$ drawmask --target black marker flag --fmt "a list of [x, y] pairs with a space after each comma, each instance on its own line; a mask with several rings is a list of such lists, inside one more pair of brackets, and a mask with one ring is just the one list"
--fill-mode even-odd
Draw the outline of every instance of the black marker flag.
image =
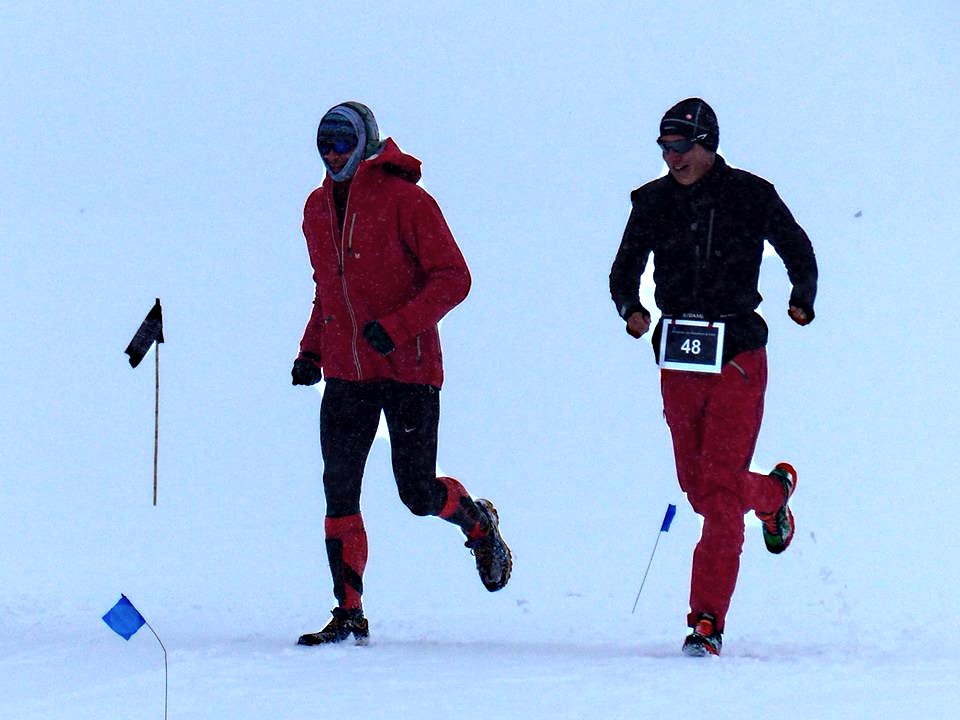
[[155, 303], [136, 332], [125, 351], [129, 358], [131, 367], [136, 368], [154, 343], [163, 343], [162, 310], [159, 298], [157, 298]]
[[164, 342], [163, 332], [162, 311], [159, 297], [143, 321], [125, 351], [128, 356], [131, 367], [136, 368], [154, 343], [158, 343], [155, 355], [155, 417], [154, 440], [153, 484], [153, 505], [157, 506], [158, 486], [158, 459], [159, 425], [159, 344]]

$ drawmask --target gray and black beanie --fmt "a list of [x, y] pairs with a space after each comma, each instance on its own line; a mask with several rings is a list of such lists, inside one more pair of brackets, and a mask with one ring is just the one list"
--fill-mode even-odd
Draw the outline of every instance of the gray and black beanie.
[[382, 147], [379, 135], [379, 131], [373, 112], [365, 105], [354, 100], [336, 105], [325, 113], [319, 124], [317, 135], [318, 150], [322, 141], [348, 137], [357, 139], [356, 146], [347, 164], [337, 173], [330, 172], [335, 182], [351, 179], [361, 161], [375, 155]]
[[710, 105], [700, 98], [689, 98], [679, 102], [668, 110], [664, 115], [660, 123], [660, 136], [671, 135], [679, 135], [692, 139], [705, 134], [700, 143], [707, 151], [716, 152], [719, 144], [719, 127], [716, 115]]

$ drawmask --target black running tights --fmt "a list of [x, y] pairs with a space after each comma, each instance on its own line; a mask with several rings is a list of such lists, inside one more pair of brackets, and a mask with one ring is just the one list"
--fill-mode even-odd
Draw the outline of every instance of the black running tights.
[[358, 382], [330, 379], [326, 383], [321, 405], [321, 447], [324, 466], [323, 479], [327, 517], [340, 517], [359, 513], [362, 478], [367, 458], [378, 428], [381, 410], [385, 416], [390, 438], [393, 471], [401, 500], [415, 515], [437, 515], [446, 500], [445, 486], [436, 479], [437, 442], [439, 419], [439, 390], [433, 386], [392, 381]]

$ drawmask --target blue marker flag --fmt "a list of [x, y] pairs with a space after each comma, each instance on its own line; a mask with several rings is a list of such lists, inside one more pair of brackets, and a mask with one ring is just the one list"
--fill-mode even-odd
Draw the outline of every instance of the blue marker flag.
[[156, 632], [129, 600], [125, 595], [121, 594], [121, 598], [101, 619], [114, 631], [126, 640], [130, 639], [140, 628], [146, 625], [156, 638], [164, 653], [164, 720], [167, 718], [168, 696], [168, 662], [166, 649]]
[[676, 513], [677, 507], [673, 504], [668, 504], [663, 520], [652, 551], [645, 571], [631, 612], [635, 612], [638, 601], [643, 588], [655, 554], [659, 541], [661, 533], [669, 531], [670, 526]]
[[130, 639], [146, 622], [144, 618], [124, 594], [121, 598], [102, 618], [111, 629], [126, 640]]
[[668, 506], [659, 532], [665, 532], [669, 531], [670, 526], [674, 517], [676, 513], [677, 507], [673, 504], [668, 504]]

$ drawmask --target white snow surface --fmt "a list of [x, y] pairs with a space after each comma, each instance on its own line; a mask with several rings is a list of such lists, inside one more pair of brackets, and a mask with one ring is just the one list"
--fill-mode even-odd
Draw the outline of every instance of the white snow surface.
[[[960, 335], [953, 312], [958, 255], [953, 122], [960, 114], [956, 2], [814, 2], [674, 5], [593, 2], [496, 4], [485, 10], [472, 3], [8, 3], [0, 10], [2, 131], [0, 334], [0, 719], [144, 719], [164, 716], [163, 652], [146, 627], [125, 643], [99, 619], [125, 592], [169, 650], [169, 718], [641, 718], [646, 717], [953, 718], [958, 690], [953, 619], [960, 587], [951, 548]], [[377, 440], [368, 464], [363, 501], [371, 548], [364, 599], [373, 637], [369, 647], [298, 648], [297, 635], [323, 626], [333, 603], [324, 553], [317, 393], [290, 385], [289, 370], [312, 300], [312, 279], [299, 226], [303, 200], [324, 174], [314, 146], [315, 123], [328, 107], [349, 98], [372, 106], [384, 132], [424, 162], [424, 186], [438, 199], [472, 269], [473, 293], [443, 321], [446, 375], [439, 463], [478, 496], [493, 498], [516, 558], [513, 579], [500, 593], [486, 593], [453, 525], [410, 515], [395, 496], [386, 441]], [[629, 209], [628, 192], [663, 170], [654, 141], [662, 111], [692, 94], [706, 98], [717, 111], [727, 161], [771, 179], [814, 242], [822, 272], [816, 322], [800, 329], [785, 317], [790, 284], [777, 257], [765, 259], [761, 287], [770, 332], [767, 413], [754, 461], [760, 469], [788, 459], [798, 468], [797, 538], [787, 554], [771, 557], [751, 520], [721, 659], [682, 658], [690, 562], [700, 525], [677, 488], [650, 347], [628, 339], [608, 297], [607, 276]], [[121, 352], [157, 296], [163, 300], [166, 342], [161, 348], [159, 504], [152, 507], [154, 353], [133, 371]], [[680, 511], [660, 543], [635, 613], [630, 609], [668, 502]]]

